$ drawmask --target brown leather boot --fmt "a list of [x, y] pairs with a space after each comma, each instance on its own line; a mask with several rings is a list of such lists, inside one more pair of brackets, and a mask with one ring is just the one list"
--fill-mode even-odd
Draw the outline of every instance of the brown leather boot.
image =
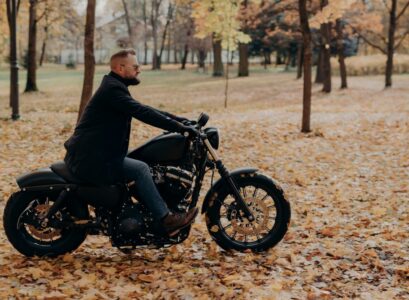
[[175, 235], [182, 229], [186, 227], [192, 223], [198, 212], [198, 208], [193, 208], [188, 211], [189, 212], [183, 213], [170, 213], [165, 217], [163, 218], [162, 223], [168, 235], [171, 236]]

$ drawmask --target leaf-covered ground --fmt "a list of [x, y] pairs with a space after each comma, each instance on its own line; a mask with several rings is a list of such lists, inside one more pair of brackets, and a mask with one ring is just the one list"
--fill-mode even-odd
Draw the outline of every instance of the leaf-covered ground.
[[[294, 80], [294, 74], [257, 70], [248, 78], [233, 78], [230, 83], [229, 109], [223, 109], [223, 81], [190, 71], [187, 75], [178, 71], [144, 72], [142, 85], [131, 90], [135, 97], [153, 106], [193, 118], [201, 111], [207, 111], [211, 116], [210, 125], [221, 128], [222, 149], [220, 153], [228, 167], [255, 166], [281, 183], [292, 206], [292, 222], [286, 238], [268, 253], [227, 253], [220, 250], [210, 238], [205, 227], [203, 216], [199, 216], [190, 236], [183, 244], [160, 250], [141, 250], [127, 256], [111, 246], [106, 237], [91, 237], [74, 253], [55, 259], [27, 259], [14, 250], [7, 241], [0, 225], [0, 298], [37, 299], [159, 299], [337, 299], [408, 299], [409, 249], [409, 75], [395, 76], [393, 90], [383, 90], [383, 77], [350, 77], [350, 88], [344, 91], [336, 90], [330, 95], [319, 93], [320, 86], [314, 86], [312, 114], [312, 133], [300, 134], [301, 100], [301, 82]], [[1, 212], [9, 195], [17, 189], [14, 178], [24, 172], [48, 165], [64, 156], [62, 144], [72, 131], [75, 122], [82, 80], [78, 73], [61, 70], [40, 71], [39, 85], [43, 92], [22, 96], [22, 119], [17, 122], [7, 120], [9, 113], [7, 105], [8, 81], [0, 80], [0, 206]], [[134, 122], [131, 145], [136, 146], [161, 131]], [[202, 192], [202, 198], [208, 186], [208, 180]], [[334, 78], [334, 85], [338, 85], [338, 78]]]

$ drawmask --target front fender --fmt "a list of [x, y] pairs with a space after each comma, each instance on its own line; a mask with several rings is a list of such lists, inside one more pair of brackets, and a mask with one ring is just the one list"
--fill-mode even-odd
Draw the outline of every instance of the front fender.
[[[218, 192], [222, 187], [224, 183], [225, 183], [223, 178], [219, 178], [213, 185], [207, 193], [204, 199], [201, 212], [202, 214], [206, 212], [208, 208], [210, 200], [216, 193], [216, 196]], [[230, 172], [230, 176], [234, 178], [232, 179], [238, 178], [242, 176], [245, 176], [256, 173], [259, 170], [256, 168], [239, 168]]]

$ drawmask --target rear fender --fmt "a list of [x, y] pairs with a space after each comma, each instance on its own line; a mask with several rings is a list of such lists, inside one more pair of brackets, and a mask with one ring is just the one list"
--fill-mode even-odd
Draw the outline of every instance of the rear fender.
[[[214, 201], [214, 200], [225, 183], [224, 179], [220, 177], [213, 185], [207, 193], [204, 199], [201, 212], [202, 214], [206, 212], [209, 206], [210, 201]], [[255, 168], [239, 168], [230, 172], [230, 176], [234, 179], [247, 176], [251, 176], [251, 174], [254, 174], [259, 170]]]
[[55, 173], [49, 168], [44, 168], [19, 176], [16, 181], [18, 185], [21, 189], [26, 188], [40, 186], [63, 185], [69, 184], [62, 178]]

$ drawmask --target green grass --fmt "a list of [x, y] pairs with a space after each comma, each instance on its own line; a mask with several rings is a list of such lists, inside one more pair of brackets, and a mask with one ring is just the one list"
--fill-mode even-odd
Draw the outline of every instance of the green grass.
[[[199, 72], [194, 67], [184, 71], [178, 69], [168, 69], [157, 71], [149, 70], [150, 66], [143, 66], [142, 72], [140, 77], [145, 87], [158, 85], [172, 87], [182, 87], [187, 84], [204, 82], [205, 81], [218, 81], [222, 78], [213, 78], [211, 75], [212, 70], [209, 66], [207, 73]], [[77, 87], [78, 85], [82, 86], [83, 76], [83, 70], [82, 66], [75, 69], [66, 69], [64, 65], [48, 65], [37, 69], [37, 85], [40, 91], [45, 91], [63, 85]], [[4, 94], [5, 89], [8, 91], [10, 71], [3, 66], [0, 70], [0, 95]], [[94, 78], [94, 86], [98, 86], [103, 76], [109, 72], [109, 66], [97, 66]], [[262, 66], [256, 65], [251, 68], [250, 72], [254, 74], [266, 74], [280, 72], [281, 68], [274, 68], [270, 67], [265, 70]], [[25, 69], [20, 69], [19, 74], [19, 90], [23, 93], [25, 86], [27, 73]], [[229, 66], [229, 75], [233, 80], [237, 75], [237, 66]]]

